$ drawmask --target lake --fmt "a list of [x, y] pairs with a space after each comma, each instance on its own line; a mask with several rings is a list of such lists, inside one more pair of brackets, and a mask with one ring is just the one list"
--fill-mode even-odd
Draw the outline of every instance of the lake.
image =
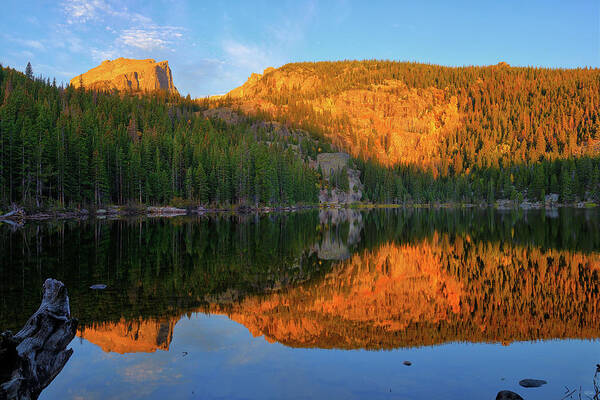
[[[600, 359], [600, 211], [567, 209], [532, 211], [385, 209], [365, 211], [344, 209], [255, 216], [184, 217], [27, 223], [21, 230], [0, 225], [0, 330], [18, 330], [39, 305], [43, 281], [50, 276], [64, 282], [69, 293], [72, 315], [80, 320], [77, 336], [70, 345], [75, 351], [63, 370], [41, 394], [42, 399], [86, 398], [291, 399], [495, 399], [499, 390], [512, 390], [527, 399], [560, 399], [573, 390], [572, 399], [594, 395], [593, 378]], [[544, 379], [549, 383], [539, 388], [522, 388], [518, 382], [525, 378]], [[107, 284], [106, 290], [90, 290], [93, 284]]]

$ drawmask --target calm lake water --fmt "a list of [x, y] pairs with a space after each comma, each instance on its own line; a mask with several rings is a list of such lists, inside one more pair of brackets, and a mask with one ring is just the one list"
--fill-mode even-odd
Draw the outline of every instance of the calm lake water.
[[[71, 346], [75, 352], [63, 370], [42, 394], [41, 399], [87, 398], [277, 399], [281, 398], [368, 399], [494, 399], [499, 390], [513, 390], [527, 399], [562, 399], [567, 389], [578, 389], [573, 399], [592, 393], [596, 364], [600, 362], [600, 211], [592, 210], [533, 211], [524, 213], [483, 210], [379, 210], [369, 211], [344, 210], [241, 217], [108, 220], [32, 223], [17, 231], [0, 225], [0, 330], [18, 330], [39, 305], [42, 283], [49, 276], [63, 281], [68, 288], [73, 316], [81, 323]], [[539, 388], [522, 388], [517, 383], [524, 378], [544, 379], [549, 383]], [[99, 283], [109, 285], [105, 291], [92, 291], [88, 286]]]

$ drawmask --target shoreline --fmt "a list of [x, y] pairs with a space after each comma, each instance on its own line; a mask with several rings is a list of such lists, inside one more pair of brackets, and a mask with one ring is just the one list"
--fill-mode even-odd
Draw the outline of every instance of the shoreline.
[[89, 211], [85, 208], [79, 209], [49, 210], [27, 213], [23, 208], [17, 207], [5, 214], [0, 214], [0, 224], [4, 223], [9, 225], [18, 226], [27, 221], [85, 220], [90, 218], [103, 219], [112, 219], [141, 216], [151, 218], [186, 216], [195, 216], [230, 214], [242, 215], [255, 214], [260, 215], [281, 212], [294, 212], [319, 209], [459, 209], [483, 209], [490, 208], [501, 211], [518, 210], [556, 210], [560, 208], [591, 209], [598, 207], [596, 202], [581, 202], [569, 204], [555, 203], [530, 202], [526, 201], [519, 204], [506, 200], [498, 200], [494, 204], [480, 203], [411, 203], [399, 204], [355, 203], [326, 203], [307, 205], [277, 206], [267, 206], [253, 207], [247, 206], [206, 208], [201, 206], [194, 208], [181, 208], [170, 206], [153, 206], [132, 208], [132, 207], [113, 205]]

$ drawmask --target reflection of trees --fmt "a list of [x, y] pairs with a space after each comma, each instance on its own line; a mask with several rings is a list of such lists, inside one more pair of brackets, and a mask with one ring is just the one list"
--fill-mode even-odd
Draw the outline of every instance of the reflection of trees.
[[[598, 312], [598, 252], [600, 248], [599, 213], [561, 210], [557, 218], [545, 217], [542, 213], [502, 214], [485, 211], [379, 210], [361, 214], [354, 211], [327, 213], [314, 212], [257, 217], [185, 218], [27, 224], [21, 231], [0, 230], [0, 327], [18, 329], [38, 305], [40, 284], [48, 275], [63, 280], [69, 289], [73, 314], [79, 319], [87, 334], [117, 335], [125, 341], [145, 333], [150, 342], [159, 337], [161, 323], [197, 309], [228, 313], [256, 333], [296, 346], [384, 348], [458, 340], [497, 341], [558, 337], [596, 337], [599, 328], [594, 318]], [[340, 263], [319, 259], [317, 252], [330, 242], [347, 248], [349, 258]], [[109, 288], [103, 292], [90, 291], [90, 284], [107, 283]]]
[[557, 218], [550, 218], [545, 210], [525, 212], [500, 212], [488, 209], [478, 210], [469, 209], [450, 210], [407, 209], [399, 211], [387, 209], [369, 213], [364, 216], [363, 247], [370, 248], [376, 247], [391, 240], [410, 243], [431, 237], [435, 231], [460, 236], [469, 235], [475, 242], [506, 241], [525, 246], [592, 252], [600, 250], [600, 213], [594, 210], [561, 209]]
[[599, 310], [600, 296], [595, 289], [599, 283], [600, 255], [511, 245], [506, 242], [474, 242], [470, 236], [456, 237], [435, 234], [430, 238], [411, 245], [388, 243], [374, 250], [368, 250], [338, 264], [321, 280], [265, 296], [250, 296], [234, 307], [214, 307], [214, 311], [225, 312], [233, 319], [247, 326], [253, 334], [294, 346], [382, 349], [404, 346], [427, 345], [451, 341], [506, 341], [552, 338], [596, 338], [600, 328]]
[[[308, 248], [318, 240], [319, 232], [315, 229], [316, 213], [266, 217], [198, 219], [190, 218], [98, 222], [100, 223], [63, 222], [37, 226], [27, 224], [23, 231], [12, 234], [7, 230], [0, 230], [0, 293], [1, 301], [0, 325], [9, 328], [21, 326], [39, 303], [38, 282], [50, 276], [61, 279], [69, 289], [73, 314], [80, 319], [82, 325], [103, 321], [118, 321], [124, 318], [178, 316], [181, 311], [211, 302], [235, 301], [246, 293], [275, 289], [308, 279], [317, 271], [328, 266], [326, 262], [319, 263], [317, 257]], [[107, 283], [108, 289], [103, 292], [89, 291], [89, 286], [95, 283]]]

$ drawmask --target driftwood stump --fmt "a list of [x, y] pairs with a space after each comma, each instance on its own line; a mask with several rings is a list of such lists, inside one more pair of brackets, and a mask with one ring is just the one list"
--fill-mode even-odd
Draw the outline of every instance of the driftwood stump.
[[42, 302], [39, 308], [29, 319], [21, 330], [13, 336], [10, 331], [0, 334], [0, 399], [36, 399], [44, 388], [58, 375], [74, 351], [66, 348], [75, 336], [77, 325], [77, 320], [71, 318], [67, 290], [62, 282], [52, 279], [47, 279], [43, 286], [44, 292]]
[[14, 228], [23, 226], [25, 214], [24, 210], [20, 208], [13, 204], [13, 210], [7, 213], [0, 216], [0, 222], [2, 222], [12, 226]]

